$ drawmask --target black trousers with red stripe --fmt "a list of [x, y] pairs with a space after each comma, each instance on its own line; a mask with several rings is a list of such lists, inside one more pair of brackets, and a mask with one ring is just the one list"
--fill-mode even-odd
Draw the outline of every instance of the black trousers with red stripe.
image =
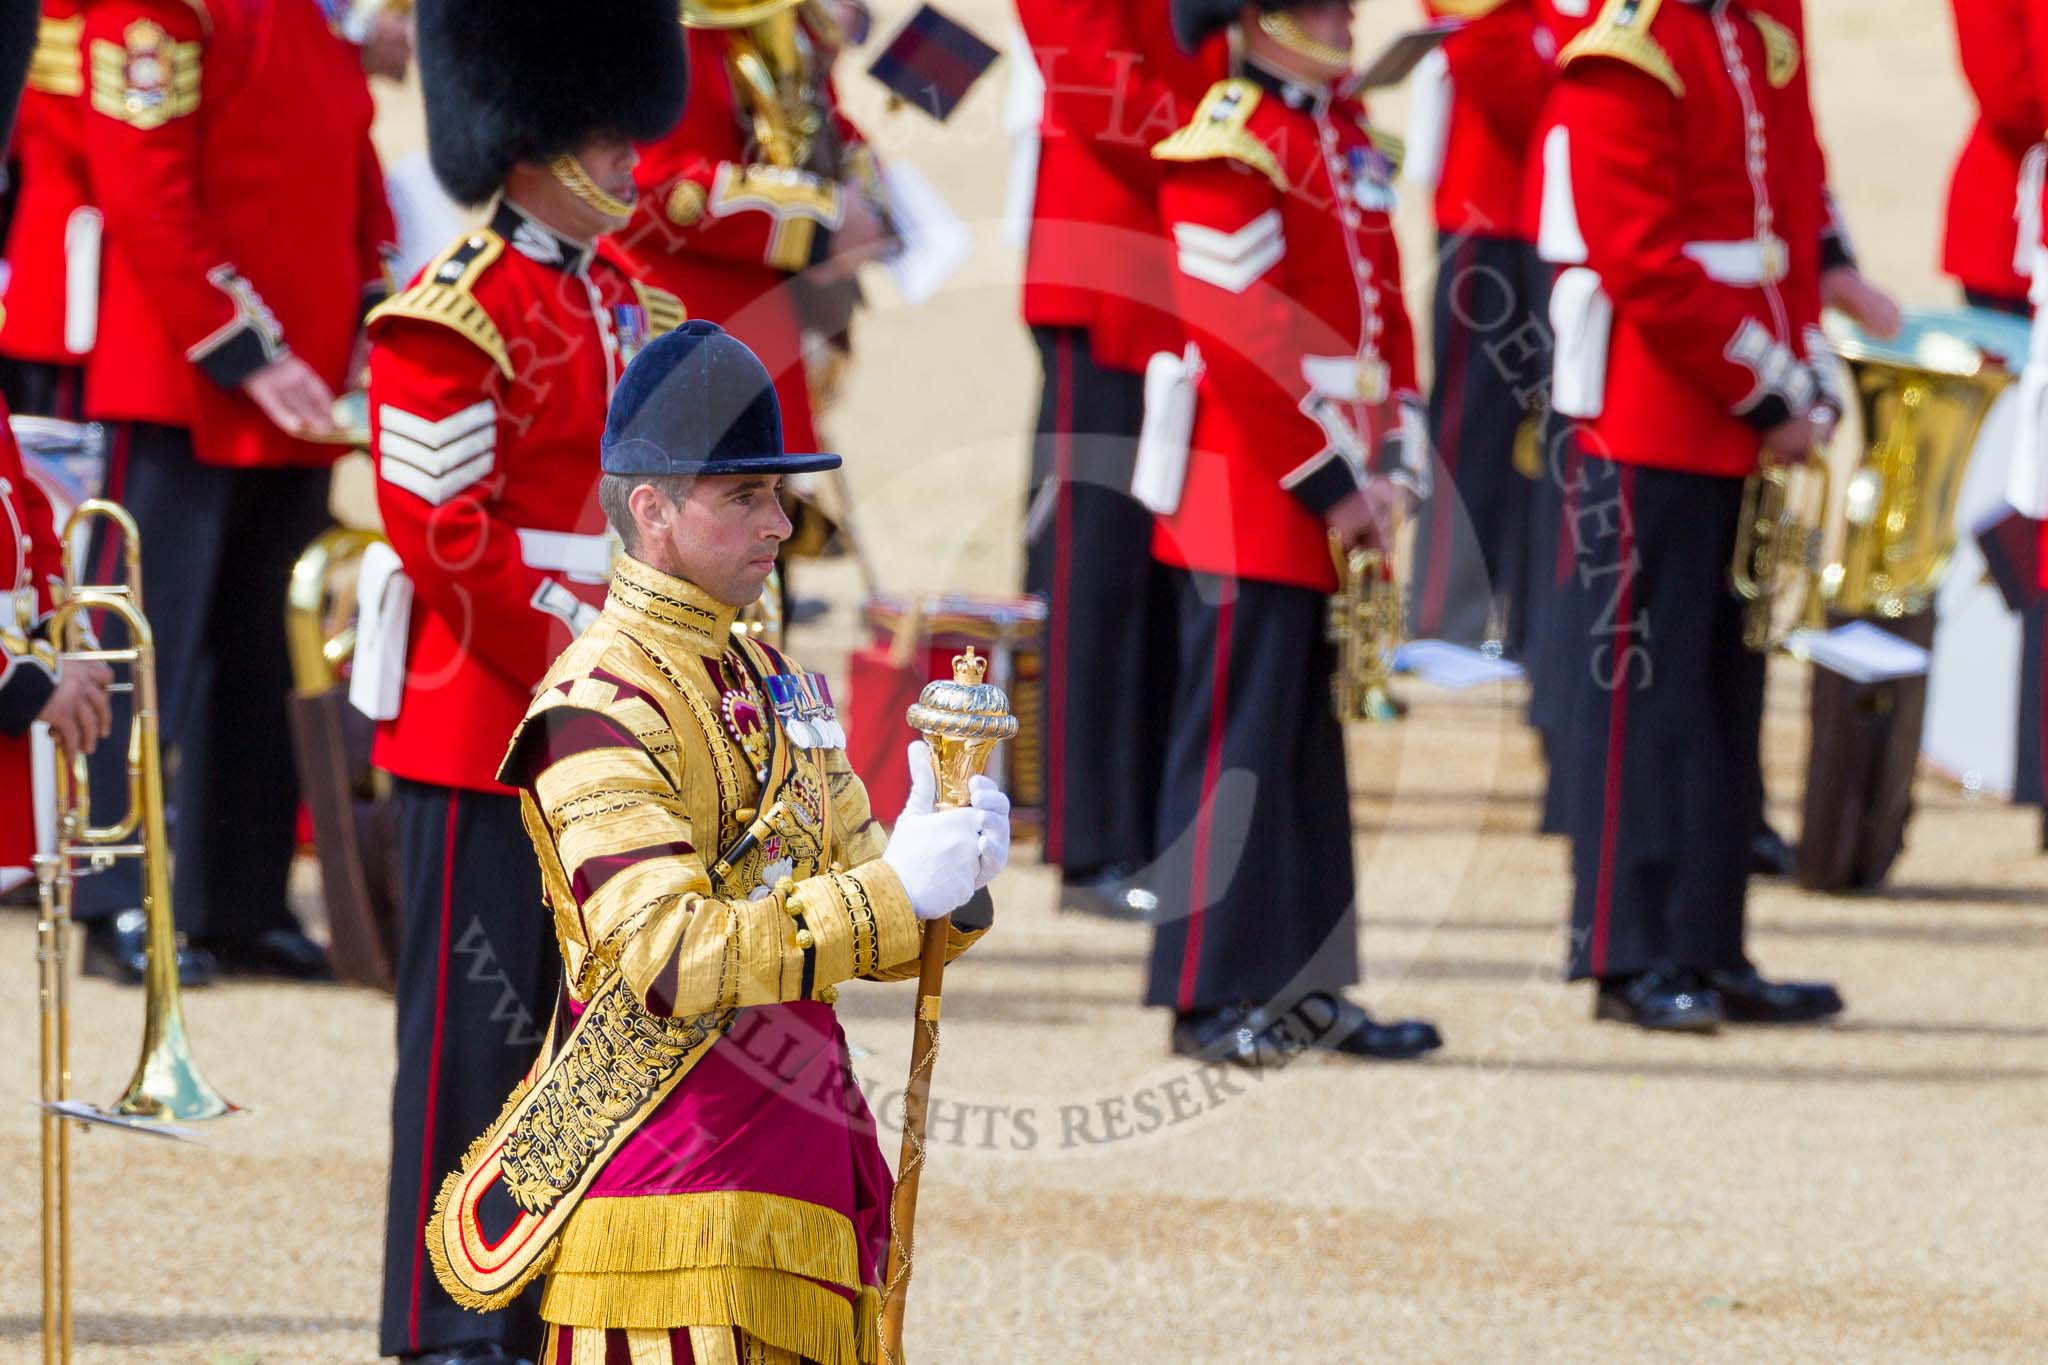
[[[226, 468], [197, 461], [188, 430], [146, 423], [121, 423], [110, 426], [106, 495], [125, 505], [140, 532], [143, 606], [154, 637], [162, 748], [177, 758], [168, 796], [173, 812], [173, 900], [178, 928], [200, 943], [246, 941], [267, 930], [297, 927], [285, 902], [288, 874], [295, 847], [298, 788], [287, 706], [292, 682], [285, 638], [284, 607], [292, 566], [311, 540], [329, 525], [327, 469]], [[88, 761], [94, 820], [105, 823], [126, 809], [126, 744], [130, 698], [113, 697], [114, 742], [101, 744]], [[140, 904], [141, 868], [130, 858], [77, 884], [79, 918], [101, 918]], [[88, 563], [99, 581], [119, 580], [119, 549], [102, 521], [95, 532]], [[126, 644], [126, 629], [110, 620], [94, 622], [108, 645]]]
[[1569, 820], [1564, 742], [1581, 661], [1569, 620], [1567, 588], [1577, 569], [1577, 554], [1570, 522], [1585, 473], [1570, 420], [1551, 411], [1545, 416], [1543, 432], [1543, 472], [1531, 489], [1530, 528], [1530, 569], [1523, 660], [1529, 683], [1527, 719], [1539, 736], [1546, 763], [1546, 783], [1538, 820], [1539, 833], [1566, 834]]
[[1033, 456], [1027, 532], [1026, 587], [1049, 601], [1046, 700], [1047, 860], [1074, 872], [1152, 860], [1158, 778], [1165, 742], [1162, 676], [1171, 659], [1173, 602], [1168, 572], [1151, 557], [1152, 516], [1129, 492], [1143, 410], [1143, 377], [1098, 363], [1086, 329], [1034, 327], [1044, 371], [1044, 386]]
[[1729, 587], [1728, 573], [1739, 517], [1742, 481], [1587, 459], [1570, 529], [1578, 552], [1568, 598], [1568, 626], [1579, 653], [1572, 721], [1564, 740], [1570, 766], [1574, 887], [1569, 976], [1612, 978], [1653, 970], [1730, 970], [1744, 966], [1744, 917], [1751, 841], [1761, 800], [1758, 746], [1763, 710], [1765, 659], [1742, 644], [1742, 604]]
[[1412, 585], [1413, 633], [1420, 638], [1440, 638], [1476, 646], [1489, 639], [1497, 614], [1510, 655], [1521, 655], [1525, 592], [1528, 587], [1530, 481], [1513, 468], [1515, 436], [1526, 416], [1537, 410], [1549, 385], [1550, 334], [1546, 315], [1550, 272], [1529, 243], [1507, 238], [1445, 234], [1441, 235], [1433, 320], [1434, 383], [1429, 402], [1430, 435], [1440, 463], [1435, 494], [1418, 519]]
[[84, 369], [82, 365], [26, 360], [11, 356], [0, 356], [0, 397], [4, 397], [8, 411], [13, 414], [51, 417], [71, 421], [83, 420]]
[[1160, 798], [1157, 879], [1161, 916], [1151, 959], [1146, 1003], [1187, 1013], [1249, 1002], [1286, 1008], [1311, 991], [1340, 989], [1359, 980], [1350, 810], [1343, 737], [1330, 700], [1335, 651], [1326, 638], [1327, 597], [1312, 589], [1175, 570], [1181, 667], [1172, 695], [1170, 737]]
[[522, 825], [517, 798], [400, 780], [396, 783], [401, 861], [401, 938], [396, 976], [397, 1060], [392, 1103], [392, 1148], [379, 1353], [398, 1356], [495, 1341], [520, 1358], [536, 1359], [541, 1339], [537, 1288], [507, 1310], [483, 1315], [460, 1308], [444, 1293], [425, 1254], [423, 1230], [438, 1189], [470, 1143], [486, 1129], [540, 1049], [562, 971], [534, 851]]

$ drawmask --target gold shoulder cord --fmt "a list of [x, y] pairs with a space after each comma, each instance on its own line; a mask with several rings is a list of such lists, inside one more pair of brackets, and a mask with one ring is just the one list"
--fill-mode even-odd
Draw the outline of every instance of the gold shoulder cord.
[[1290, 185], [1273, 151], [1248, 129], [1248, 121], [1263, 97], [1260, 89], [1249, 81], [1231, 77], [1213, 86], [1200, 103], [1190, 123], [1152, 148], [1153, 159], [1190, 163], [1211, 160], [1235, 160], [1264, 174], [1284, 194]]
[[1608, 0], [1595, 23], [1568, 43], [1558, 58], [1559, 69], [1564, 69], [1581, 57], [1608, 57], [1637, 67], [1667, 87], [1675, 98], [1684, 98], [1685, 88], [1667, 52], [1648, 33], [1663, 0]]

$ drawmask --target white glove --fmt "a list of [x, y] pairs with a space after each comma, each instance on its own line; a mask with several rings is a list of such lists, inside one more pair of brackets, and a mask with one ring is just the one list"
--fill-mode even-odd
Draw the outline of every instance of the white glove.
[[977, 891], [988, 886], [1007, 865], [1010, 841], [1010, 800], [992, 779], [978, 775], [969, 779], [970, 808], [982, 816], [978, 828], [978, 863], [975, 885]]
[[[901, 879], [918, 919], [929, 920], [945, 916], [966, 902], [978, 887], [985, 830], [994, 816], [972, 806], [935, 812], [935, 781], [928, 747], [922, 740], [911, 743], [908, 750], [911, 780], [911, 793], [882, 857]], [[1000, 819], [1003, 841], [1003, 858], [1007, 859], [1007, 800]]]

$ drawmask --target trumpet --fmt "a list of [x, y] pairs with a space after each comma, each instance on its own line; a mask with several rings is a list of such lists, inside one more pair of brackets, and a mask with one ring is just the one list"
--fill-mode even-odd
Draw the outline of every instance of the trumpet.
[[1821, 532], [1830, 497], [1830, 474], [1825, 460], [1817, 450], [1801, 462], [1764, 465], [1746, 479], [1729, 579], [1733, 590], [1745, 603], [1743, 637], [1746, 647], [1759, 652], [1774, 652], [1792, 632], [1779, 624], [1789, 613], [1797, 623], [1794, 629], [1819, 628], [1825, 625]]
[[[127, 667], [129, 680], [113, 686], [133, 698], [127, 745], [128, 803], [119, 820], [92, 825], [85, 756], [61, 752], [55, 770], [57, 834], [53, 851], [35, 857], [39, 905], [38, 929], [43, 1271], [43, 1352], [46, 1365], [70, 1361], [72, 1340], [69, 1226], [69, 1122], [77, 1119], [125, 1127], [213, 1119], [237, 1110], [208, 1083], [193, 1061], [182, 1011], [168, 863], [153, 635], [141, 605], [138, 528], [124, 508], [102, 499], [87, 499], [72, 512], [64, 527], [64, 583], [47, 629], [63, 660]], [[122, 1095], [105, 1109], [70, 1101], [68, 955], [74, 877], [106, 869], [125, 856], [141, 859], [147, 935], [144, 1029], [139, 1059]], [[97, 519], [120, 533], [126, 551], [124, 582], [87, 583], [75, 559], [81, 530]], [[130, 643], [121, 648], [102, 648], [87, 630], [86, 613], [104, 613], [125, 625]]]
[[1340, 578], [1338, 593], [1330, 599], [1327, 637], [1338, 647], [1338, 665], [1332, 679], [1333, 706], [1340, 723], [1351, 721], [1381, 722], [1401, 719], [1408, 708], [1391, 693], [1394, 656], [1402, 641], [1404, 613], [1402, 588], [1386, 550], [1362, 548], [1346, 550], [1333, 534], [1330, 547]]

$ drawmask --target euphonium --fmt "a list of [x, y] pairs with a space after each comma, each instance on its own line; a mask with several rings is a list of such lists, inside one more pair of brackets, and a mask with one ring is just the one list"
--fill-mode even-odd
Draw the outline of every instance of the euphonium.
[[[1822, 523], [1829, 501], [1829, 470], [1817, 451], [1797, 463], [1767, 463], [1746, 479], [1730, 574], [1732, 590], [1745, 602], [1743, 637], [1746, 647], [1764, 653], [1779, 647], [1787, 633], [1779, 623], [1788, 616], [1806, 629], [1824, 625], [1820, 562]], [[1789, 596], [1795, 606], [1783, 605]]]
[[[168, 862], [153, 636], [141, 606], [138, 530], [128, 512], [113, 502], [89, 498], [72, 512], [63, 530], [65, 582], [46, 629], [66, 662], [100, 662], [129, 669], [129, 681], [114, 686], [131, 694], [131, 717], [127, 739], [128, 803], [119, 820], [93, 826], [85, 757], [61, 752], [55, 768], [57, 830], [54, 851], [35, 857], [39, 896], [38, 957], [40, 988], [44, 1287], [43, 1334], [45, 1362], [69, 1361], [72, 1333], [69, 1279], [69, 1119], [95, 1119], [122, 1126], [212, 1119], [236, 1110], [201, 1075], [191, 1056], [182, 1013]], [[69, 1105], [67, 946], [74, 875], [104, 869], [123, 856], [142, 860], [147, 942], [144, 1033], [137, 1065], [123, 1094], [107, 1109]], [[75, 562], [83, 526], [103, 518], [121, 533], [126, 550], [124, 583], [87, 583]], [[100, 613], [123, 622], [130, 642], [123, 648], [101, 648], [86, 629], [86, 614]]]
[[1394, 655], [1401, 642], [1404, 616], [1401, 585], [1384, 550], [1362, 548], [1346, 551], [1333, 535], [1330, 546], [1338, 567], [1339, 587], [1329, 604], [1328, 636], [1338, 649], [1338, 665], [1332, 679], [1333, 705], [1339, 721], [1384, 721], [1402, 718], [1407, 707], [1390, 693]]
[[1850, 369], [1863, 424], [1863, 454], [1843, 493], [1844, 536], [1840, 558], [1826, 567], [1822, 583], [1828, 605], [1841, 614], [1896, 619], [1917, 614], [1930, 603], [1956, 545], [1955, 513], [1969, 459], [1986, 415], [2014, 376], [1975, 347], [1957, 339], [1951, 355], [1947, 336], [1929, 335], [1911, 355], [1853, 340], [1834, 343]]

